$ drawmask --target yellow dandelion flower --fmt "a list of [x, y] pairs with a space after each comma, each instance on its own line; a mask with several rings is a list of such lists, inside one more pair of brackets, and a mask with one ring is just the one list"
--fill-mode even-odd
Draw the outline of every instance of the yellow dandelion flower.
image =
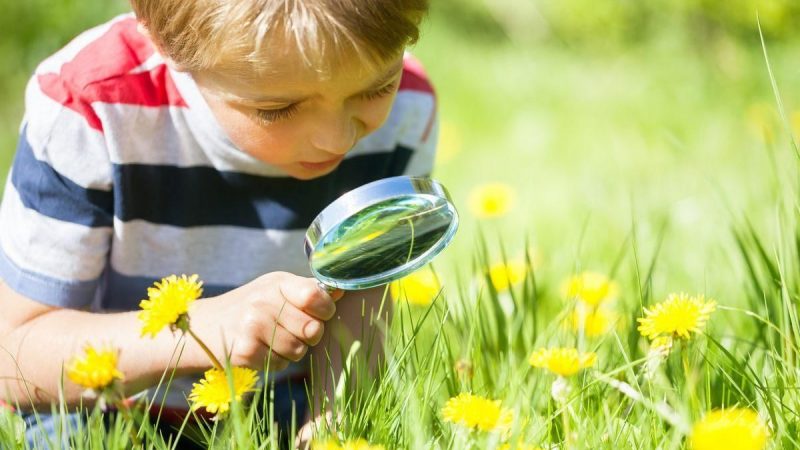
[[311, 445], [311, 450], [385, 450], [384, 445], [374, 445], [363, 439], [359, 438], [359, 439], [346, 441], [340, 444], [333, 440], [321, 441], [314, 441]]
[[140, 302], [141, 310], [137, 316], [143, 324], [141, 335], [155, 337], [166, 325], [174, 329], [179, 327], [181, 320], [188, 320], [188, 310], [192, 303], [202, 295], [202, 281], [198, 281], [198, 275], [187, 276], [182, 274], [180, 278], [175, 275], [171, 275], [154, 284], [154, 287], [148, 288], [148, 299]]
[[507, 291], [511, 288], [520, 284], [524, 281], [527, 274], [527, 267], [525, 261], [520, 259], [510, 261], [497, 263], [489, 267], [488, 274], [492, 284], [498, 292], [502, 292]]
[[575, 333], [583, 333], [588, 337], [599, 337], [609, 332], [620, 319], [616, 314], [606, 311], [600, 308], [588, 311], [584, 308], [576, 308], [565, 318], [565, 325]]
[[702, 330], [709, 318], [711, 313], [716, 309], [716, 302], [712, 300], [707, 300], [702, 296], [692, 296], [683, 293], [679, 294], [672, 294], [664, 301], [655, 305], [651, 309], [644, 308], [645, 317], [637, 319], [640, 324], [638, 329], [642, 335], [652, 339], [662, 336], [677, 338], [689, 339], [692, 332], [696, 333]]
[[509, 443], [506, 443], [497, 448], [500, 450], [542, 450], [542, 447], [534, 446], [529, 444], [519, 443], [513, 446]]
[[342, 447], [336, 441], [332, 440], [325, 440], [321, 441], [315, 440], [311, 443], [310, 450], [342, 450]]
[[124, 380], [123, 374], [117, 368], [118, 356], [118, 352], [107, 348], [98, 350], [89, 345], [85, 345], [83, 356], [76, 356], [71, 359], [66, 368], [66, 374], [69, 379], [75, 383], [88, 389], [100, 391], [112, 384], [116, 380]]
[[716, 410], [709, 413], [702, 419], [694, 425], [690, 439], [690, 446], [692, 450], [714, 450], [718, 449], [733, 450], [761, 450], [765, 448], [769, 437], [769, 431], [766, 425], [754, 410], [743, 408], [732, 408], [721, 410]]
[[205, 408], [209, 413], [221, 415], [229, 411], [232, 400], [240, 401], [246, 393], [254, 391], [258, 377], [256, 371], [245, 367], [233, 367], [232, 372], [234, 392], [232, 396], [230, 389], [228, 377], [224, 371], [214, 368], [206, 371], [203, 379], [194, 384], [188, 399], [192, 402], [192, 409]]
[[619, 290], [617, 283], [602, 274], [588, 271], [568, 278], [562, 283], [561, 290], [562, 296], [569, 300], [576, 299], [590, 306], [595, 307], [603, 303], [613, 300], [617, 297]]
[[502, 216], [508, 213], [514, 204], [515, 196], [515, 192], [509, 185], [502, 183], [491, 183], [478, 186], [472, 191], [469, 197], [469, 203], [470, 209], [477, 218], [492, 218]]
[[511, 428], [513, 421], [513, 412], [501, 407], [501, 402], [469, 393], [462, 393], [457, 396], [449, 399], [442, 409], [442, 414], [445, 421], [461, 425], [468, 428], [484, 431], [494, 431], [507, 432]]
[[533, 352], [529, 358], [529, 362], [533, 367], [546, 369], [553, 373], [563, 377], [567, 377], [573, 375], [582, 369], [590, 367], [594, 365], [596, 361], [596, 356], [595, 352], [580, 353], [574, 348], [556, 348], [546, 349], [542, 348]]
[[392, 298], [399, 301], [404, 299], [411, 304], [423, 306], [429, 305], [434, 300], [441, 290], [441, 286], [434, 272], [428, 268], [424, 268], [390, 284], [390, 291]]

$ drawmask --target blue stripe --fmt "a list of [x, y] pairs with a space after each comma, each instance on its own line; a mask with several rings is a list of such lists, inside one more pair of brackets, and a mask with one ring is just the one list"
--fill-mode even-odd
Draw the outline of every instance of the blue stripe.
[[[161, 274], [159, 278], [142, 276], [129, 276], [118, 273], [109, 267], [106, 274], [105, 283], [105, 290], [103, 294], [102, 304], [104, 309], [119, 311], [129, 311], [139, 309], [139, 302], [147, 297], [147, 288], [152, 287], [155, 281], [159, 281], [161, 276], [165, 276], [169, 274]], [[218, 296], [235, 288], [235, 286], [212, 285], [203, 283], [203, 298]]]
[[335, 171], [323, 177], [305, 181], [286, 177], [264, 177], [234, 172], [219, 171], [206, 167], [184, 167], [132, 164], [115, 165], [113, 173], [115, 189], [124, 194], [115, 196], [114, 212], [123, 222], [138, 219], [154, 223], [182, 227], [224, 225], [263, 229], [305, 229], [322, 209], [341, 194], [371, 181], [403, 173], [414, 151], [404, 147], [398, 147], [393, 151], [356, 156], [345, 159]]
[[81, 308], [90, 306], [95, 298], [99, 284], [99, 279], [87, 281], [70, 281], [57, 279], [21, 268], [12, 261], [0, 247], [0, 277], [6, 285], [19, 294], [39, 302], [53, 306], [73, 308]]
[[23, 128], [12, 167], [11, 181], [26, 208], [34, 210], [43, 215], [60, 220], [93, 227], [107, 227], [113, 225], [113, 192], [82, 187], [58, 172], [46, 162], [37, 160], [27, 138], [27, 129]]

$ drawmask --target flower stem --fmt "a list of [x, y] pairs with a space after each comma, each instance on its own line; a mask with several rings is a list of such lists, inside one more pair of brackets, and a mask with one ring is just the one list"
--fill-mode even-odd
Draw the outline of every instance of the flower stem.
[[568, 407], [566, 404], [562, 404], [562, 409], [561, 413], [562, 425], [564, 436], [565, 449], [572, 449], [572, 443], [570, 427], [570, 422], [568, 414]]
[[224, 370], [223, 366], [211, 351], [201, 339], [193, 332], [191, 328], [187, 328], [186, 330], [189, 334], [201, 348], [206, 354], [210, 359], [215, 368], [219, 370]]

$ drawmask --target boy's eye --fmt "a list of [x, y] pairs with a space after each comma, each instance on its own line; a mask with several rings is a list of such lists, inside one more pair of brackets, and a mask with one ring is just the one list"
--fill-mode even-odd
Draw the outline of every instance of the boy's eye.
[[397, 86], [397, 82], [393, 82], [375, 91], [370, 92], [363, 94], [363, 99], [371, 100], [390, 95], [394, 92]]
[[286, 107], [278, 109], [257, 109], [255, 113], [256, 117], [261, 121], [266, 123], [270, 123], [290, 118], [297, 110], [297, 104], [293, 104]]

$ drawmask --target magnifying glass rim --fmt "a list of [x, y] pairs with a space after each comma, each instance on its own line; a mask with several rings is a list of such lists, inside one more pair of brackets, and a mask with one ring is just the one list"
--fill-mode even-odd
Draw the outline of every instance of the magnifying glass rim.
[[[406, 275], [421, 267], [447, 246], [454, 236], [458, 226], [458, 214], [448, 193], [442, 184], [435, 180], [425, 177], [398, 176], [374, 181], [348, 192], [327, 206], [314, 220], [308, 229], [305, 238], [305, 251], [313, 275], [325, 284], [336, 288], [350, 290], [365, 289], [381, 285]], [[356, 213], [370, 206], [396, 198], [413, 196], [416, 195], [425, 195], [438, 197], [446, 201], [451, 207], [453, 218], [442, 238], [427, 250], [413, 260], [394, 269], [366, 277], [347, 280], [332, 279], [317, 272], [310, 263], [316, 246], [329, 232]]]

